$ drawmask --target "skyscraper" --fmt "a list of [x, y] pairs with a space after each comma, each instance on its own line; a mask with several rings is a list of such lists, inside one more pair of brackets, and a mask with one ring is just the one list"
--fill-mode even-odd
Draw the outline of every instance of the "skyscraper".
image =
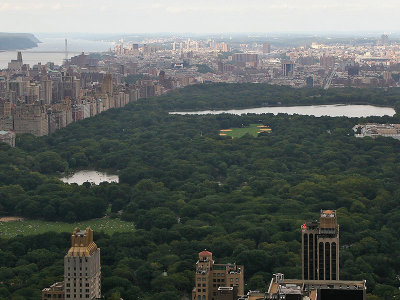
[[82, 230], [75, 228], [71, 237], [71, 247], [70, 249], [64, 258], [64, 272], [65, 294], [65, 299], [74, 299], [78, 300], [83, 299], [101, 299], [101, 288], [100, 277], [101, 273], [100, 262], [100, 250], [94, 242], [93, 239], [93, 231], [89, 228]]
[[339, 280], [339, 226], [337, 223], [336, 210], [321, 210], [320, 221], [306, 223], [301, 226], [302, 232], [302, 274], [303, 280]]

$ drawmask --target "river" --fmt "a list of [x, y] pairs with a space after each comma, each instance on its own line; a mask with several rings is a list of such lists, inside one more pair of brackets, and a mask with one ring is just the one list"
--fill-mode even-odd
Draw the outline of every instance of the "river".
[[189, 115], [223, 114], [222, 113], [234, 114], [238, 115], [251, 113], [256, 114], [261, 114], [268, 113], [277, 114], [282, 113], [291, 115], [295, 114], [304, 115], [310, 115], [318, 117], [324, 116], [337, 117], [343, 116], [348, 117], [356, 117], [381, 116], [386, 116], [384, 115], [393, 116], [395, 113], [395, 109], [388, 107], [381, 107], [369, 105], [311, 105], [307, 106], [294, 106], [268, 107], [264, 107], [245, 109], [219, 110], [191, 111], [193, 112], [170, 112], [170, 114]]
[[[57, 38], [51, 37], [42, 37], [38, 36], [40, 42], [36, 48], [22, 50], [23, 62], [30, 65], [31, 67], [39, 62], [45, 64], [48, 62], [53, 62], [58, 65], [61, 65], [66, 56], [65, 53], [65, 38], [61, 37]], [[114, 46], [111, 42], [101, 41], [95, 41], [73, 38], [75, 39], [68, 38], [68, 59], [83, 52], [87, 53], [94, 52], [102, 52], [107, 51]], [[17, 59], [17, 51], [5, 51], [0, 53], [0, 69], [7, 68], [10, 61]]]

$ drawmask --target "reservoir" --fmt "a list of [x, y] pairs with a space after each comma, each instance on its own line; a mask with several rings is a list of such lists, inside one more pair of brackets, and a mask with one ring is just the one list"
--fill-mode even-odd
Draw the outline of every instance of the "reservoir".
[[395, 114], [395, 110], [390, 107], [381, 107], [369, 105], [343, 105], [338, 104], [334, 105], [320, 105], [298, 106], [265, 107], [245, 109], [219, 110], [191, 111], [193, 112], [172, 112], [169, 114], [190, 115], [222, 114], [223, 113], [234, 114], [238, 115], [251, 113], [256, 114], [262, 114], [271, 113], [275, 115], [280, 113], [292, 115], [294, 114], [315, 116], [318, 117], [324, 116], [335, 117], [353, 117], [384, 116], [392, 116]]
[[83, 170], [77, 172], [61, 178], [62, 181], [69, 184], [74, 183], [81, 185], [86, 182], [88, 182], [93, 183], [97, 185], [101, 183], [102, 182], [119, 182], [119, 178], [118, 175], [113, 175], [101, 172], [89, 170]]

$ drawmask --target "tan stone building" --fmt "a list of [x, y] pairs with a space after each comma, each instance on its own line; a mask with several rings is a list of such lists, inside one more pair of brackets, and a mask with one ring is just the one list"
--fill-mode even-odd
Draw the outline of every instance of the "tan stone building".
[[244, 267], [233, 264], [215, 264], [211, 252], [207, 251], [203, 251], [199, 253], [199, 259], [196, 264], [195, 285], [192, 292], [192, 300], [217, 300], [225, 293], [221, 293], [222, 288], [218, 293], [218, 289], [222, 287], [237, 287], [237, 295], [244, 295]]
[[94, 242], [93, 239], [93, 231], [89, 228], [82, 230], [75, 228], [71, 238], [71, 247], [64, 258], [64, 282], [58, 282], [49, 287], [42, 290], [42, 300], [58, 299], [85, 300], [101, 299], [101, 277], [100, 254], [100, 250]]
[[64, 272], [65, 294], [65, 298], [77, 300], [86, 299], [101, 299], [101, 283], [100, 250], [94, 242], [93, 239], [93, 231], [89, 228], [82, 230], [75, 228], [71, 238], [72, 240], [70, 249], [64, 258]]

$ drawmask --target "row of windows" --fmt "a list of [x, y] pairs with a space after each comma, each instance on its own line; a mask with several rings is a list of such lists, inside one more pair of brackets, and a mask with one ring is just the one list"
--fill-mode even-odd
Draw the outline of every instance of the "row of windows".
[[[77, 262], [77, 259], [71, 258], [67, 258], [67, 262], [70, 263], [71, 261], [72, 260], [74, 261], [72, 262]], [[83, 261], [83, 259], [81, 258], [79, 258], [79, 263], [82, 263]], [[88, 262], [88, 258], [85, 258], [84, 261], [87, 262]]]
[[[66, 283], [66, 286], [69, 287], [70, 287], [70, 283]], [[88, 287], [89, 287], [89, 283], [86, 283], [85, 286]], [[79, 286], [82, 287], [82, 283], [80, 283]]]
[[[85, 298], [90, 298], [89, 294], [87, 294], [86, 293]], [[66, 297], [67, 298], [71, 298], [71, 295], [67, 294]], [[77, 297], [75, 294], [73, 298], [76, 299]], [[83, 298], [81, 293], [80, 298]]]
[[206, 277], [201, 278], [199, 277], [198, 276], [197, 281], [206, 281]]
[[[71, 292], [70, 289], [66, 289], [66, 292], [69, 293]], [[85, 292], [88, 293], [89, 293], [89, 289], [86, 289]], [[77, 292], [75, 288], [74, 291], [75, 294]], [[82, 289], [80, 289], [80, 293], [82, 293]]]
[[[74, 267], [74, 271], [76, 271], [76, 269], [78, 268]], [[79, 270], [82, 271], [82, 267], [80, 267]], [[69, 270], [72, 268], [68, 267], [68, 271]], [[85, 267], [85, 271], [86, 270], [89, 268]]]
[[223, 273], [213, 273], [213, 276], [216, 277], [223, 277], [226, 275]]

